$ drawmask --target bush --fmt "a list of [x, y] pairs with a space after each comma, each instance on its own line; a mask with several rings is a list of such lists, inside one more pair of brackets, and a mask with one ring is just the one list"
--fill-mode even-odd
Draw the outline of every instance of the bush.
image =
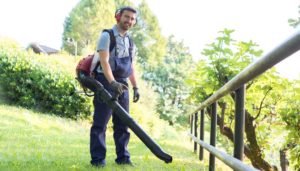
[[[58, 64], [54, 65], [50, 63], [42, 62], [31, 53], [20, 49], [17, 45], [10, 41], [0, 39], [0, 76], [1, 78], [0, 83], [2, 86], [5, 94], [12, 102], [25, 107], [38, 109], [44, 112], [50, 112], [61, 116], [75, 119], [78, 118], [87, 117], [91, 112], [91, 104], [88, 98], [75, 92], [79, 85], [74, 78], [74, 76], [60, 68]], [[48, 60], [52, 56], [47, 56], [44, 60]]]

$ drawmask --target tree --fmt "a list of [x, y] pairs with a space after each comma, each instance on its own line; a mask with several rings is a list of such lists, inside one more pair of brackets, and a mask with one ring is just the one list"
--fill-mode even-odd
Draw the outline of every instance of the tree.
[[[300, 77], [298, 80], [294, 80], [287, 89], [290, 90], [285, 92], [285, 98], [287, 102], [286, 107], [281, 109], [281, 114], [282, 120], [286, 123], [285, 127], [288, 133], [288, 135], [284, 145], [282, 148], [283, 161], [281, 161], [285, 164], [284, 162], [288, 157], [294, 170], [299, 170], [300, 168], [300, 130], [300, 114], [299, 116], [300, 111], [299, 109], [300, 103], [299, 98], [300, 100]], [[296, 27], [300, 24], [300, 4], [298, 7], [299, 12], [298, 10], [299, 15], [297, 19], [289, 19], [288, 21], [289, 25], [295, 28]], [[283, 167], [287, 167], [284, 164]], [[288, 152], [289, 155], [285, 154]]]
[[82, 54], [82, 50], [85, 49], [90, 52], [94, 50], [96, 45], [97, 40], [100, 34], [102, 29], [109, 28], [114, 24], [115, 5], [114, 1], [106, 0], [82, 0], [77, 4], [71, 12], [69, 16], [65, 19], [63, 37], [63, 49], [64, 49], [73, 54], [75, 46], [72, 44], [70, 45], [66, 40], [70, 38], [77, 43], [78, 54]]
[[[245, 146], [244, 150], [245, 154], [254, 167], [265, 170], [272, 170], [276, 167], [271, 166], [275, 159], [268, 157], [267, 150], [272, 150], [277, 149], [277, 153], [282, 145], [271, 144], [285, 136], [282, 126], [284, 123], [280, 118], [280, 112], [287, 102], [284, 99], [285, 92], [291, 83], [286, 79], [279, 77], [277, 72], [273, 68], [257, 78], [249, 82], [246, 87], [245, 122]], [[244, 42], [232, 39], [231, 34], [235, 31], [231, 30], [225, 29], [221, 32], [221, 36], [217, 37], [215, 41], [207, 46], [202, 53], [205, 58], [199, 62], [195, 70], [187, 82], [188, 82], [192, 90], [190, 100], [199, 103], [207, 98], [226, 83], [257, 58], [261, 56], [262, 52], [253, 41]], [[220, 133], [233, 142], [234, 104], [235, 93], [231, 93], [217, 102], [221, 112], [218, 115], [217, 122], [220, 129]]]
[[153, 86], [155, 91], [159, 93], [159, 102], [156, 110], [159, 114], [161, 118], [168, 121], [170, 125], [181, 124], [186, 123], [184, 115], [187, 111], [187, 107], [184, 103], [186, 98], [188, 97], [189, 91], [184, 81], [189, 74], [192, 68], [193, 60], [188, 48], [184, 46], [183, 42], [178, 42], [174, 40], [174, 36], [169, 36], [168, 41], [166, 54], [163, 58], [163, 61], [154, 67], [153, 67], [152, 71], [144, 74], [145, 80], [150, 81]]
[[120, 7], [126, 6], [130, 6], [134, 7], [133, 3], [131, 1], [125, 0], [114, 0], [115, 2], [115, 4], [118, 10]]
[[145, 72], [151, 72], [152, 65], [153, 66], [155, 66], [161, 62], [162, 62], [164, 55], [165, 57], [166, 49], [166, 42], [167, 44], [166, 38], [161, 35], [161, 30], [157, 19], [148, 6], [145, 0], [144, 0], [139, 4], [138, 8], [139, 12], [136, 25], [132, 30], [132, 36], [134, 40], [138, 50], [138, 61], [142, 67], [147, 71]]
[[[180, 120], [182, 120], [182, 114], [185, 109], [183, 102], [187, 92], [183, 87], [186, 74], [190, 68], [191, 58], [187, 48], [181, 43], [176, 42], [172, 36], [168, 39], [161, 35], [161, 30], [157, 19], [148, 6], [145, 0], [143, 0], [138, 7], [139, 13], [136, 26], [132, 30], [131, 34], [137, 47], [138, 52], [138, 56], [137, 60], [143, 70], [142, 78], [150, 82], [156, 91], [160, 94], [158, 103], [157, 104], [157, 111], [162, 119], [168, 120], [171, 125], [173, 125]], [[185, 67], [185, 71], [181, 69]]]
[[296, 80], [294, 80], [286, 89], [284, 93], [284, 100], [287, 102], [281, 107], [280, 111], [282, 120], [286, 123], [285, 128], [287, 133], [287, 138], [285, 139], [285, 143], [282, 147], [282, 150], [284, 153], [289, 152], [289, 157], [288, 157], [294, 170], [299, 170], [300, 168], [300, 115], [299, 117], [300, 109], [299, 110], [300, 102], [300, 79]]

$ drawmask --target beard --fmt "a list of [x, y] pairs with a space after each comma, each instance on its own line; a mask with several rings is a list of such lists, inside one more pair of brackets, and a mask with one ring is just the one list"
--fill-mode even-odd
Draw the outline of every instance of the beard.
[[126, 31], [130, 29], [131, 27], [131, 25], [127, 22], [121, 22], [120, 25], [121, 29], [126, 30]]

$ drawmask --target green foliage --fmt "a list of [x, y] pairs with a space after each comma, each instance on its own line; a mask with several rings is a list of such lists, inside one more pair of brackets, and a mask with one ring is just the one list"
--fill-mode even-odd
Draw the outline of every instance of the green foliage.
[[220, 32], [220, 37], [216, 38], [216, 41], [210, 44], [204, 49], [202, 53], [205, 59], [200, 60], [197, 65], [191, 76], [187, 81], [192, 88], [192, 95], [191, 102], [195, 102], [199, 103], [204, 100], [214, 92], [220, 88], [254, 60], [256, 58], [262, 54], [262, 51], [257, 49], [257, 44], [251, 41], [247, 42], [233, 40], [230, 35], [235, 31], [231, 30], [225, 29]]
[[300, 116], [300, 108], [299, 110], [300, 102], [300, 80], [295, 80], [285, 89], [283, 98], [287, 102], [281, 106], [280, 110], [282, 120], [286, 123], [286, 128], [288, 132], [288, 135], [286, 140], [286, 144], [285, 148], [290, 149], [290, 158], [293, 168], [296, 170], [300, 169]]
[[[295, 130], [292, 134], [299, 133], [299, 124], [298, 120], [294, 116], [300, 113], [296, 109], [299, 104], [299, 99], [297, 103], [297, 97], [291, 98], [292, 94], [299, 92], [299, 90], [292, 90], [288, 87], [293, 87], [292, 83], [288, 80], [280, 77], [274, 68], [272, 68], [257, 78], [246, 84], [246, 101], [245, 108], [254, 120], [254, 124], [256, 137], [251, 137], [257, 141], [264, 154], [262, 154], [267, 160], [274, 164], [279, 163], [279, 151], [284, 145], [281, 138], [286, 138], [286, 134], [283, 125], [285, 125], [284, 120], [288, 125], [290, 121], [293, 129], [287, 127], [288, 131]], [[233, 40], [231, 35], [234, 31], [226, 29], [220, 32], [221, 34], [216, 40], [205, 48], [202, 53], [206, 58], [198, 62], [197, 66], [187, 81], [193, 91], [189, 99], [191, 103], [200, 103], [206, 99], [241, 71], [263, 53], [253, 41], [246, 42]], [[225, 125], [233, 130], [234, 122], [234, 95], [233, 93], [219, 100], [219, 106], [223, 103], [227, 104], [224, 121]], [[297, 142], [299, 145], [299, 137], [292, 136]], [[294, 99], [294, 103], [289, 102], [287, 99]], [[287, 143], [292, 142], [287, 138]], [[285, 119], [279, 119], [283, 115]], [[298, 157], [294, 152], [294, 158]], [[249, 143], [247, 139], [245, 144]], [[271, 156], [270, 151], [274, 153]], [[272, 143], [274, 142], [282, 142], [280, 143]], [[278, 156], [274, 158], [274, 155]]]
[[[78, 55], [87, 54], [93, 52], [100, 34], [103, 29], [111, 28], [115, 24], [115, 20], [114, 16], [116, 9], [122, 6], [133, 6], [132, 2], [125, 0], [117, 0], [113, 1], [105, 0], [82, 0], [73, 9], [68, 17], [66, 17], [64, 25], [63, 42], [63, 49], [74, 55], [75, 49], [75, 43], [77, 43]], [[68, 42], [67, 39], [71, 38], [73, 42]]]
[[106, 28], [111, 28], [114, 22], [114, 15], [116, 7], [114, 1], [106, 0], [82, 0], [77, 4], [71, 12], [69, 16], [65, 19], [63, 37], [63, 48], [69, 52], [73, 54], [75, 48], [74, 44], [68, 44], [66, 41], [67, 38], [71, 38], [77, 42], [78, 50], [78, 54], [81, 54], [87, 51], [88, 52], [93, 51], [95, 48], [97, 40], [102, 30]]
[[143, 78], [151, 82], [155, 90], [155, 91], [159, 93], [159, 102], [157, 105], [157, 111], [160, 115], [161, 118], [166, 120], [172, 125], [177, 124], [175, 123], [185, 124], [187, 120], [184, 115], [187, 110], [187, 105], [184, 104], [185, 100], [188, 96], [189, 90], [185, 84], [184, 80], [186, 79], [189, 74], [192, 67], [193, 61], [188, 48], [184, 46], [182, 42], [176, 42], [173, 36], [168, 38], [167, 51], [163, 61], [154, 67], [153, 65], [151, 72], [145, 73]]
[[275, 69], [271, 69], [262, 75], [257, 78], [253, 83], [250, 88], [247, 89], [246, 104], [246, 109], [252, 116], [255, 120], [254, 124], [256, 128], [256, 139], [258, 143], [263, 151], [264, 158], [271, 163], [277, 165], [279, 168], [279, 152], [285, 145], [284, 141], [287, 137], [287, 130], [284, 126], [285, 124], [281, 118], [282, 110], [288, 108], [286, 99], [285, 99], [288, 92], [288, 87], [292, 86], [288, 80], [279, 76], [275, 73]]
[[[281, 109], [282, 116], [282, 120], [286, 123], [287, 131], [288, 129], [288, 134], [286, 142], [286, 148], [291, 150], [290, 151], [290, 159], [292, 162], [292, 166], [295, 170], [299, 170], [300, 168], [300, 132], [299, 134], [300, 126], [300, 113], [299, 109], [300, 103], [299, 98], [300, 100], [300, 77], [297, 81], [296, 79], [289, 87], [286, 88], [290, 91], [285, 91], [285, 99], [287, 102], [285, 107]], [[291, 19], [288, 20], [290, 26], [295, 27], [299, 26], [300, 22], [300, 4], [298, 7], [298, 12], [299, 16], [297, 18]]]
[[131, 1], [127, 0], [114, 0], [115, 2], [115, 4], [118, 10], [120, 7], [129, 6], [134, 7], [134, 5]]
[[145, 1], [143, 0], [139, 5], [138, 9], [139, 13], [136, 26], [132, 29], [131, 34], [133, 38], [138, 51], [138, 61], [142, 66], [142, 67], [146, 69], [146, 72], [150, 71], [152, 66], [155, 66], [161, 62], [162, 62], [164, 55], [165, 57], [166, 49], [166, 44], [167, 44], [166, 40], [161, 34], [161, 30], [159, 27], [158, 19], [157, 18], [152, 12]]
[[[51, 112], [64, 117], [75, 118], [90, 116], [90, 102], [85, 98], [75, 92], [75, 88], [78, 86], [73, 76], [63, 70], [59, 69], [58, 65], [49, 65], [45, 62], [41, 63], [35, 58], [34, 54], [23, 51], [13, 47], [14, 45], [5, 41], [0, 40], [0, 76], [1, 78], [0, 83], [7, 98], [13, 103], [30, 108], [35, 108], [44, 111]], [[43, 59], [47, 60], [48, 56]]]

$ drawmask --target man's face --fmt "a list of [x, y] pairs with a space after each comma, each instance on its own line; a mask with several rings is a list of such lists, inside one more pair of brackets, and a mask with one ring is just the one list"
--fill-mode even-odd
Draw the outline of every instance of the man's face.
[[121, 28], [122, 29], [127, 31], [129, 29], [135, 24], [136, 20], [136, 14], [130, 11], [126, 10], [122, 12], [121, 18], [119, 24]]

